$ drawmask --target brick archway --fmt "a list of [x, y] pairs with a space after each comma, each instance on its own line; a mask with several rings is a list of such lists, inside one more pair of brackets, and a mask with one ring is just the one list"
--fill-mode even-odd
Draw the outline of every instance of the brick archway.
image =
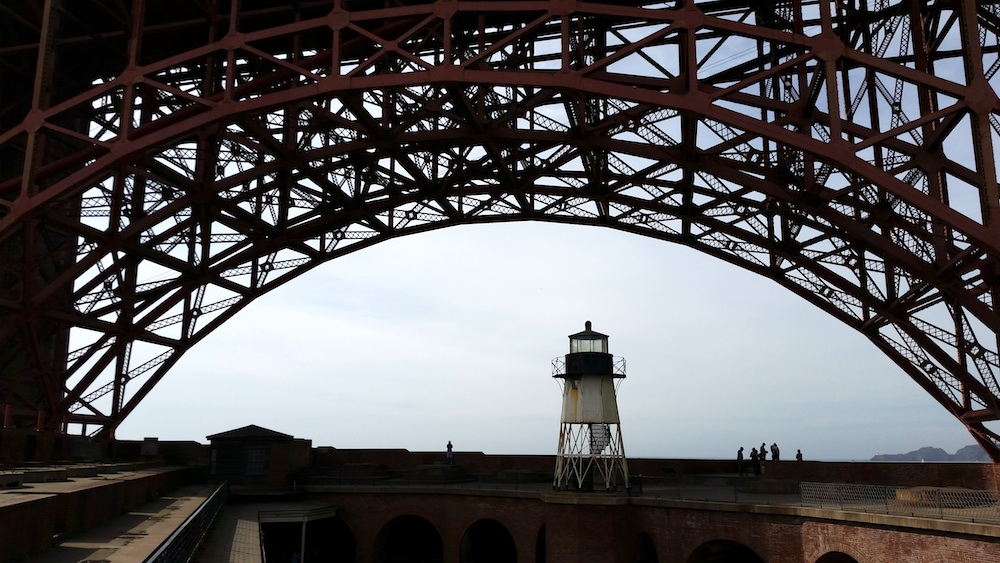
[[848, 555], [841, 552], [834, 551], [825, 554], [816, 560], [816, 563], [859, 563], [856, 559]]
[[468, 527], [462, 537], [459, 548], [460, 557], [461, 561], [489, 563], [517, 563], [517, 549], [513, 538], [509, 530], [502, 523], [489, 518], [476, 521]]
[[655, 544], [648, 532], [640, 532], [636, 538], [635, 544], [635, 557], [633, 560], [637, 563], [658, 563], [659, 559]]
[[747, 546], [735, 541], [727, 540], [713, 540], [703, 544], [694, 550], [687, 559], [685, 563], [764, 563], [763, 559]]
[[394, 518], [385, 525], [379, 532], [375, 543], [374, 554], [376, 563], [412, 561], [426, 562], [435, 561], [443, 561], [444, 549], [440, 533], [430, 522], [418, 516], [412, 515], [402, 515]]

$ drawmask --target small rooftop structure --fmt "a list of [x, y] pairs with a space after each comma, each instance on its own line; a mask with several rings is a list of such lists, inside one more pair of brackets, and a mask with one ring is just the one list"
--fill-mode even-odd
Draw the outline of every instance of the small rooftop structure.
[[264, 439], [287, 440], [294, 439], [293, 436], [251, 424], [244, 427], [215, 434], [207, 437], [208, 441], [221, 440], [246, 439]]
[[211, 444], [210, 476], [217, 481], [229, 481], [233, 493], [238, 493], [241, 489], [257, 491], [286, 489], [294, 487], [291, 474], [308, 467], [311, 459], [311, 440], [297, 439], [290, 435], [254, 425], [248, 426], [211, 435], [207, 437]]

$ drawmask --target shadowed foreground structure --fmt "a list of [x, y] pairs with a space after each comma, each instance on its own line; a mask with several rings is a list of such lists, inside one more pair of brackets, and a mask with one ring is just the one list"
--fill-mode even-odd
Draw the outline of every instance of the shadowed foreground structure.
[[697, 2], [384, 0], [103, 2], [12, 0], [0, 6], [0, 397], [4, 428], [109, 437], [185, 352], [259, 296], [327, 261], [398, 236], [461, 224], [533, 220], [608, 227], [685, 245], [771, 279], [863, 334], [970, 430], [995, 461], [1000, 461], [1000, 387], [997, 383], [1000, 281], [1000, 199], [994, 150], [1000, 131], [1000, 5], [969, 0]]
[[[214, 435], [211, 448], [189, 443], [160, 443], [160, 454], [184, 461], [185, 467], [158, 467], [147, 451], [146, 462], [96, 466], [64, 465], [60, 470], [74, 477], [45, 481], [38, 467], [26, 490], [0, 495], [0, 560], [36, 563], [75, 563], [80, 560], [137, 561], [162, 548], [173, 527], [197, 514], [198, 499], [208, 500], [216, 486], [177, 487], [207, 472], [230, 496], [194, 561], [247, 563], [261, 561], [290, 561], [293, 553], [305, 554], [305, 561], [427, 561], [550, 562], [605, 561], [619, 563], [895, 563], [902, 560], [959, 563], [995, 561], [1000, 555], [1000, 465], [990, 464], [767, 462], [766, 478], [738, 477], [734, 460], [629, 459], [635, 471], [631, 493], [553, 491], [550, 483], [555, 456], [492, 456], [476, 452], [456, 451], [454, 464], [447, 463], [443, 452], [310, 448], [308, 441], [253, 426]], [[150, 444], [118, 443], [120, 453], [133, 456]], [[239, 448], [246, 454], [243, 463], [233, 463]], [[292, 450], [308, 453], [292, 464]], [[223, 451], [230, 461], [217, 465]], [[824, 488], [838, 493], [823, 497]]]

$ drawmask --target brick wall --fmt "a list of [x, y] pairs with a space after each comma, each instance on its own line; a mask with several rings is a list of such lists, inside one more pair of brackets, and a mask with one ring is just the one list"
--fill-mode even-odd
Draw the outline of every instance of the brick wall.
[[1000, 561], [1000, 544], [994, 542], [972, 541], [968, 538], [926, 533], [872, 526], [868, 527], [841, 525], [820, 521], [805, 521], [801, 531], [804, 561], [816, 561], [821, 555], [834, 551], [845, 553], [860, 562], [869, 563], [984, 563]]
[[358, 561], [373, 561], [380, 532], [398, 515], [415, 515], [427, 520], [441, 534], [445, 563], [459, 563], [459, 547], [466, 530], [479, 519], [489, 518], [502, 524], [513, 536], [519, 561], [533, 562], [540, 529], [544, 531], [547, 562], [552, 563], [572, 563], [590, 561], [633, 563], [638, 560], [640, 536], [645, 534], [652, 540], [659, 563], [703, 563], [709, 559], [692, 558], [701, 545], [722, 541], [735, 542], [753, 551], [767, 563], [814, 563], [822, 555], [836, 551], [848, 554], [863, 563], [971, 563], [1000, 561], [1000, 530], [992, 537], [907, 527], [901, 524], [839, 522], [823, 518], [809, 518], [794, 514], [773, 514], [756, 511], [752, 505], [721, 510], [704, 503], [693, 503], [686, 508], [651, 499], [639, 501], [624, 497], [563, 493], [532, 495], [459, 494], [444, 488], [428, 495], [411, 492], [376, 493], [371, 491], [327, 493], [310, 497], [339, 506], [339, 513], [355, 535]]

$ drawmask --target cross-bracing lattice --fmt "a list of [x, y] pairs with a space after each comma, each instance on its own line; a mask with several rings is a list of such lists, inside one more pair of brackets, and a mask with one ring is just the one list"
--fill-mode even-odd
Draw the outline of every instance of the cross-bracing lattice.
[[561, 426], [557, 451], [553, 487], [557, 489], [580, 489], [595, 485], [607, 490], [630, 487], [628, 468], [619, 423], [575, 423], [563, 422]]
[[43, 18], [44, 7], [0, 20], [4, 102], [0, 113], [0, 403], [15, 406], [15, 425], [85, 425], [108, 436], [185, 352], [256, 298], [322, 263], [391, 238], [457, 224], [536, 220], [604, 226], [684, 244], [772, 279], [865, 335], [966, 426], [995, 459], [1000, 459], [1000, 403], [997, 300], [1000, 295], [1000, 209], [994, 148], [1000, 136], [1000, 7], [973, 1], [569, 2], [421, 2], [261, 2], [225, 4], [134, 2], [88, 10], [88, 3], [62, 3], [63, 18]]

